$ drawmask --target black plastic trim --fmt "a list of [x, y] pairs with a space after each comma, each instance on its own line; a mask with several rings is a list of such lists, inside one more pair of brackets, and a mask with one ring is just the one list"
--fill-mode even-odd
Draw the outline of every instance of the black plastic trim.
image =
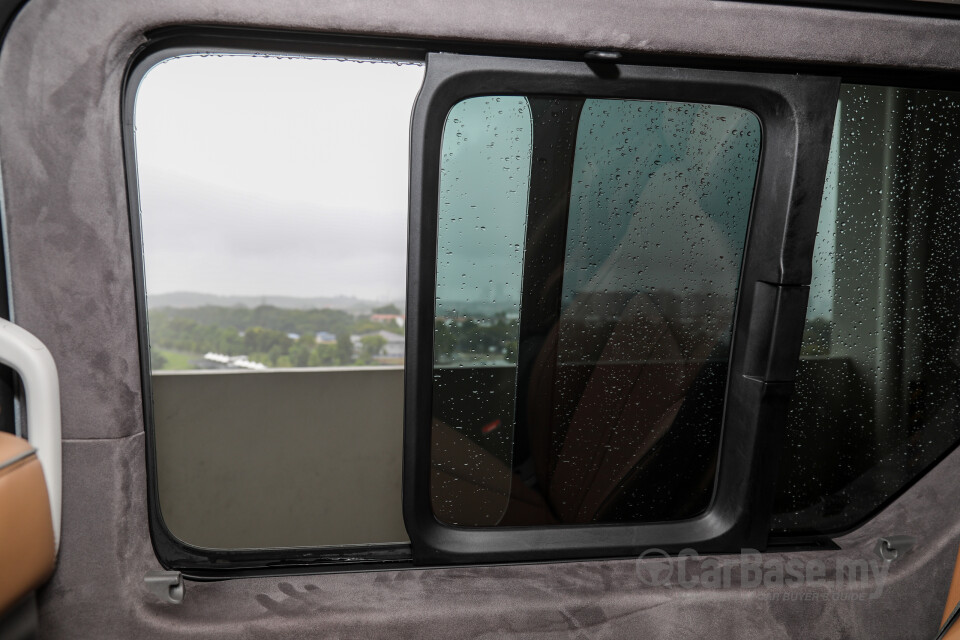
[[29, 0], [0, 0], [0, 47], [1, 49], [10, 27], [17, 16]]
[[[416, 563], [502, 562], [629, 555], [654, 546], [670, 551], [692, 546], [702, 553], [765, 547], [776, 465], [774, 456], [792, 384], [747, 377], [744, 370], [744, 353], [752, 334], [767, 334], [772, 330], [739, 320], [750, 318], [756, 281], [785, 285], [809, 285], [817, 217], [839, 88], [839, 79], [810, 76], [783, 76], [667, 68], [557, 61], [439, 54], [430, 54], [424, 83], [413, 114], [407, 318], [408, 354], [405, 378], [404, 516]], [[483, 95], [568, 96], [644, 99], [722, 104], [747, 108], [759, 117], [763, 130], [761, 157], [739, 289], [717, 481], [713, 502], [704, 514], [686, 521], [638, 525], [598, 524], [583, 526], [468, 528], [443, 524], [433, 516], [430, 497], [433, 340], [440, 144], [446, 115], [462, 99]]]
[[769, 333], [755, 333], [745, 353], [744, 375], [769, 381], [792, 382], [796, 373], [805, 323], [809, 286], [801, 285], [778, 285], [760, 281], [755, 284], [754, 302], [750, 324], [757, 327], [766, 327]]
[[582, 98], [532, 98], [528, 101], [533, 122], [532, 143], [537, 155], [531, 162], [527, 204], [527, 220], [524, 244], [520, 308], [524, 318], [519, 322], [515, 394], [513, 461], [519, 461], [529, 456], [529, 427], [526, 423], [530, 404], [530, 385], [537, 357], [551, 328], [560, 319], [561, 305], [561, 288], [549, 286], [554, 271], [561, 272], [565, 259], [569, 208], [578, 125], [583, 107]]
[[[9, 367], [3, 365], [0, 369], [0, 432], [16, 433], [17, 429], [15, 410], [15, 398], [20, 394], [22, 387], [18, 375]], [[0, 318], [11, 320], [11, 285], [7, 271], [6, 241], [0, 236]], [[11, 25], [28, 0], [0, 0], [0, 55], [2, 55], [2, 48]], [[1, 236], [6, 236], [5, 215], [4, 223], [0, 231]], [[5, 201], [0, 206], [5, 208]]]
[[948, 0], [733, 0], [762, 4], [810, 7], [814, 8], [905, 15], [912, 15], [943, 18], [960, 18], [960, 5]]

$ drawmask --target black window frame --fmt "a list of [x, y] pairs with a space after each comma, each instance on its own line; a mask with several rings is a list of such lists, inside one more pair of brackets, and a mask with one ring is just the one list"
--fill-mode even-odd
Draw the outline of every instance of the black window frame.
[[[407, 317], [408, 353], [405, 370], [404, 517], [416, 565], [575, 559], [631, 555], [651, 546], [674, 552], [691, 546], [701, 553], [734, 552], [744, 548], [765, 549], [777, 463], [783, 424], [799, 356], [811, 270], [814, 240], [840, 83], [838, 77], [782, 75], [584, 62], [524, 59], [433, 53], [427, 55], [426, 76], [413, 112]], [[760, 119], [762, 134], [760, 158], [737, 294], [716, 482], [710, 506], [702, 515], [684, 521], [644, 524], [608, 524], [513, 527], [463, 527], [441, 523], [433, 514], [430, 500], [433, 348], [441, 138], [449, 109], [466, 98], [499, 95], [637, 99], [729, 105], [753, 112]]]
[[876, 13], [883, 13], [899, 15], [913, 15], [955, 19], [960, 18], [960, 8], [946, 0], [746, 0], [760, 4], [815, 7], [813, 8]]

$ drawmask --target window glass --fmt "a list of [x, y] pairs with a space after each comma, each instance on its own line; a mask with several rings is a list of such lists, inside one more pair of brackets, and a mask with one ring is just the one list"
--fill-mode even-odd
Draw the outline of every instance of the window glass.
[[[461, 500], [470, 500], [469, 509], [473, 524], [497, 524], [506, 506], [501, 497], [509, 493], [511, 478], [516, 369], [523, 252], [532, 142], [532, 125], [529, 104], [525, 97], [475, 97], [458, 103], [446, 117], [441, 152], [441, 171], [439, 191], [437, 285], [435, 329], [434, 422], [432, 445], [436, 466], [433, 478], [433, 509], [443, 520], [453, 520], [467, 507]], [[477, 492], [463, 489], [464, 485], [482, 485], [489, 491]]]
[[153, 416], [160, 512], [172, 535], [192, 545], [210, 548], [264, 548], [406, 541], [401, 515], [402, 393], [410, 113], [423, 76], [423, 64], [365, 60], [239, 55], [199, 55], [173, 58], [150, 69], [138, 87], [134, 117], [137, 170], [152, 371]]
[[[760, 153], [761, 129], [756, 115], [735, 107], [631, 100], [529, 97], [471, 99], [508, 106], [468, 112], [461, 103], [451, 112], [444, 131], [439, 219], [437, 313], [460, 300], [492, 300], [489, 274], [467, 275], [473, 265], [447, 258], [445, 232], [456, 224], [479, 230], [455, 236], [464, 255], [475, 252], [511, 271], [501, 298], [519, 318], [515, 329], [484, 339], [484, 375], [452, 373], [438, 346], [435, 366], [432, 494], [435, 514], [443, 522], [470, 526], [567, 524], [597, 522], [648, 522], [689, 518], [707, 508], [713, 488], [735, 296]], [[486, 202], [443, 188], [462, 168], [471, 167], [483, 176], [516, 175], [504, 186], [496, 176], [481, 189]], [[460, 308], [463, 324], [494, 325], [488, 310]], [[461, 128], [483, 130], [489, 137], [471, 147], [459, 144]], [[493, 362], [485, 353], [513, 354]], [[515, 106], [529, 110], [520, 119]]]
[[960, 305], [956, 292], [960, 286], [960, 124], [960, 93], [845, 84], [842, 88], [820, 218], [801, 360], [787, 426], [787, 442], [777, 491], [773, 530], [782, 533], [829, 532], [844, 530], [864, 520], [954, 446], [960, 437], [957, 409], [960, 398]]

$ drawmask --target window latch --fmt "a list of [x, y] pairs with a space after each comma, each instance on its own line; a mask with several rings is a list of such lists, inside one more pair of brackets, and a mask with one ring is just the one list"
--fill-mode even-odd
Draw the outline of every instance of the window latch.
[[618, 51], [606, 50], [592, 50], [584, 53], [584, 59], [590, 62], [617, 62], [622, 58], [622, 54]]
[[182, 603], [184, 595], [184, 587], [182, 575], [179, 571], [150, 570], [144, 575], [144, 581], [146, 586], [149, 591], [163, 601], [170, 604], [178, 604]]
[[892, 536], [887, 536], [879, 539], [875, 547], [875, 551], [884, 561], [891, 561], [900, 558], [916, 545], [916, 540], [913, 536], [905, 535], [896, 535]]

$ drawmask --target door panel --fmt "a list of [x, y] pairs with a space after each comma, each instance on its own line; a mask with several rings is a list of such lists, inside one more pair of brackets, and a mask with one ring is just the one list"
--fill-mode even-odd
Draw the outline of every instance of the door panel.
[[[363, 34], [394, 34], [575, 49], [618, 48], [642, 54], [679, 54], [957, 69], [956, 22], [831, 11], [828, 19], [813, 9], [694, 1], [611, 4], [586, 12], [573, 0], [529, 2], [521, 8], [489, 0], [457, 5], [431, 0], [412, 11], [410, 3], [260, 3], [253, 0], [150, 3], [85, 0], [67, 3], [30, 0], [10, 28], [0, 56], [0, 150], [13, 307], [17, 321], [48, 345], [60, 369], [63, 413], [63, 525], [59, 564], [51, 582], [40, 594], [41, 635], [46, 638], [107, 637], [281, 637], [285, 634], [351, 637], [470, 637], [515, 634], [521, 637], [627, 637], [642, 632], [657, 637], [737, 637], [932, 637], [941, 613], [960, 529], [954, 506], [960, 502], [960, 455], [957, 451], [865, 526], [837, 540], [840, 551], [783, 552], [783, 559], [870, 560], [878, 537], [898, 533], [917, 537], [916, 549], [891, 565], [881, 598], [860, 600], [768, 600], [755, 589], [681, 589], [644, 585], [638, 578], [636, 560], [239, 579], [219, 582], [188, 582], [182, 605], [163, 604], [142, 585], [145, 572], [159, 568], [151, 546], [147, 523], [145, 463], [134, 294], [121, 139], [120, 95], [126, 64], [151, 28], [183, 23], [278, 27]], [[703, 29], [704, 11], [710, 10], [711, 29]]]
[[[51, 584], [40, 595], [42, 637], [183, 638], [283, 637], [295, 633], [350, 638], [393, 637], [495, 637], [515, 632], [520, 637], [634, 637], [639, 628], [650, 637], [674, 638], [679, 627], [691, 638], [815, 638], [931, 638], [936, 632], [946, 597], [960, 528], [954, 513], [942, 506], [960, 502], [956, 477], [960, 470], [960, 452], [955, 452], [880, 515], [857, 532], [836, 540], [842, 550], [772, 554], [771, 559], [805, 560], [815, 553], [826, 562], [872, 560], [877, 539], [893, 532], [917, 536], [917, 546], [901, 560], [894, 562], [879, 599], [770, 602], [756, 589], [690, 589], [646, 586], [638, 579], [637, 562], [629, 559], [571, 563], [252, 578], [213, 582], [187, 582], [182, 605], [163, 604], [143, 587], [143, 573], [158, 568], [147, 537], [145, 501], [115, 488], [145, 486], [145, 471], [127, 464], [143, 457], [142, 434], [123, 442], [103, 441], [64, 444], [64, 533], [60, 564]], [[86, 468], [109, 470], [96, 482], [77, 469]], [[858, 596], [856, 589], [840, 593]], [[820, 589], [831, 599], [834, 591]]]

